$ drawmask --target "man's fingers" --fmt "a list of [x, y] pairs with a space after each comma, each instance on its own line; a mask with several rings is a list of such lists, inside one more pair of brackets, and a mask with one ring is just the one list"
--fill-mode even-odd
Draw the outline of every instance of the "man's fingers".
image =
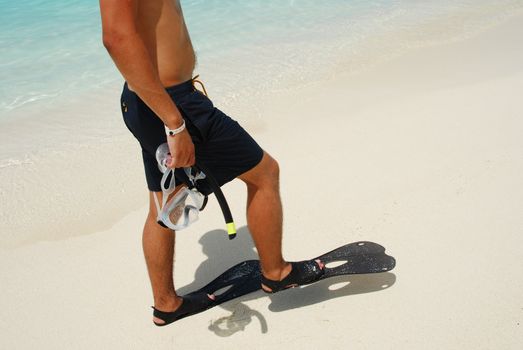
[[176, 168], [189, 167], [194, 165], [195, 163], [195, 156], [193, 152], [192, 156], [189, 152], [189, 154], [183, 155], [179, 155], [175, 157], [171, 157], [171, 159], [167, 161], [167, 166], [172, 169], [172, 168]]
[[173, 168], [189, 167], [195, 164], [195, 149], [190, 136], [187, 132], [187, 129], [181, 133], [173, 138], [169, 137], [167, 140], [169, 144], [169, 148], [171, 152], [172, 157], [172, 161], [167, 163], [168, 167], [172, 169]]

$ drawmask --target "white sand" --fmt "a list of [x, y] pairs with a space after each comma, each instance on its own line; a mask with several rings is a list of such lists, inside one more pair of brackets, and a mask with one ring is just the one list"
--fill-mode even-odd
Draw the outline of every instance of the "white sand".
[[[267, 297], [259, 292], [160, 329], [151, 324], [150, 292], [140, 245], [141, 228], [146, 208], [130, 213], [106, 231], [63, 240], [33, 244], [0, 252], [0, 282], [2, 286], [0, 334], [0, 349], [189, 349], [200, 348], [223, 349], [311, 348], [348, 349], [520, 349], [523, 344], [523, 277], [523, 188], [523, 98], [523, 17], [519, 17], [463, 42], [418, 50], [358, 76], [348, 76], [283, 94], [268, 102], [260, 115], [281, 116], [281, 123], [269, 125], [246, 124], [263, 146], [280, 161], [285, 212], [285, 250], [288, 260], [311, 257], [348, 242], [365, 239], [382, 243], [398, 261], [394, 273], [341, 278]], [[230, 265], [254, 256], [243, 218], [244, 191], [241, 183], [231, 183], [224, 188], [241, 231], [237, 240], [230, 243], [221, 229], [222, 217], [214, 200], [196, 225], [178, 235], [176, 274], [177, 286], [199, 287]]]

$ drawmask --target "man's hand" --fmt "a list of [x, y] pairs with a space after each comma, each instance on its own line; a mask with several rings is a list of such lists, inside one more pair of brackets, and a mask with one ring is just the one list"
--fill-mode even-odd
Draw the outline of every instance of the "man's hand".
[[190, 136], [186, 128], [180, 133], [173, 136], [167, 136], [168, 145], [170, 150], [171, 158], [166, 165], [170, 168], [176, 168], [189, 167], [195, 164], [195, 152], [194, 145]]

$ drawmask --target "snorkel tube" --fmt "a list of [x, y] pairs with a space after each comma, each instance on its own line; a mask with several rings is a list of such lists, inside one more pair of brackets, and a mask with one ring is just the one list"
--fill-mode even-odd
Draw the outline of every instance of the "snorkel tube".
[[219, 185], [215, 179], [208, 170], [206, 166], [199, 161], [194, 167], [198, 170], [202, 171], [205, 175], [218, 202], [222, 211], [226, 225], [229, 241], [235, 238], [237, 233], [234, 221], [229, 206], [223, 193]]
[[[229, 239], [231, 240], [236, 237], [236, 229], [229, 206], [219, 185], [206, 166], [200, 162], [198, 162], [193, 166], [185, 169], [189, 178], [189, 182], [185, 182], [190, 188], [195, 187], [198, 189], [196, 182], [198, 179], [190, 179], [190, 168], [194, 168], [197, 172], [201, 172], [206, 175], [201, 179], [205, 178], [207, 179], [212, 191], [215, 195], [222, 211], [226, 225]], [[159, 170], [164, 174], [162, 178], [162, 189], [163, 195], [162, 200], [167, 196], [174, 191], [175, 186], [174, 177], [172, 177], [169, 185], [165, 186], [164, 182], [167, 181], [167, 174], [168, 168], [165, 161], [170, 157], [169, 148], [167, 143], [163, 143], [156, 149], [156, 159], [158, 163]], [[161, 208], [156, 196], [154, 196], [157, 209], [160, 213]], [[203, 210], [207, 202], [207, 196], [205, 196], [203, 203], [199, 210]], [[166, 227], [165, 223], [160, 220], [158, 223], [163, 226]], [[174, 170], [170, 169], [169, 171], [173, 171], [172, 176], [174, 176]], [[165, 204], [165, 201], [162, 205], [162, 208]], [[166, 193], [166, 189], [170, 191]]]

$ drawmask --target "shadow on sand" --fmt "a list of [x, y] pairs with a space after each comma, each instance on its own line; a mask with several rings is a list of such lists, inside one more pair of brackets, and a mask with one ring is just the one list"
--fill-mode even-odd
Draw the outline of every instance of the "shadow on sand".
[[[243, 302], [269, 296], [271, 302], [268, 309], [273, 312], [279, 312], [311, 305], [326, 301], [331, 299], [383, 290], [392, 286], [396, 282], [396, 277], [392, 272], [374, 274], [337, 276], [311, 285], [282, 292], [272, 295], [258, 291], [230, 301], [219, 306], [232, 314], [215, 320], [209, 326], [209, 330], [213, 331], [217, 336], [228, 337], [239, 331], [243, 331], [255, 318], [259, 321], [261, 333], [268, 333], [267, 321], [261, 312], [248, 307]], [[244, 226], [238, 230], [237, 238], [228, 242], [225, 230], [217, 230], [209, 231], [200, 238], [199, 242], [207, 259], [200, 264], [195, 273], [194, 282], [181, 288], [177, 292], [181, 295], [191, 292], [200, 288], [217, 277], [230, 267], [246, 260], [259, 259], [248, 229]]]

